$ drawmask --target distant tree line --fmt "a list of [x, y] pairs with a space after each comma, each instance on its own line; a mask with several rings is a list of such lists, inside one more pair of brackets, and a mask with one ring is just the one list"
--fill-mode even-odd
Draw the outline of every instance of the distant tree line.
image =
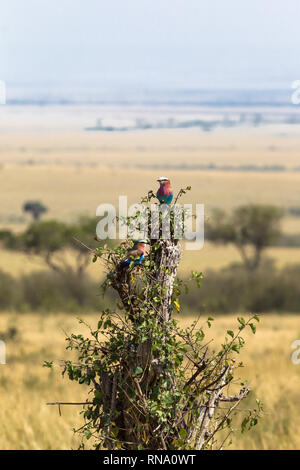
[[[294, 265], [279, 270], [266, 257], [265, 252], [268, 247], [281, 245], [285, 237], [291, 236], [282, 233], [281, 226], [283, 211], [276, 207], [264, 205], [248, 205], [238, 207], [230, 213], [215, 209], [205, 226], [205, 239], [217, 244], [230, 244], [236, 247], [241, 256], [241, 263], [232, 265], [218, 271], [208, 269], [204, 274], [202, 290], [193, 292], [186, 306], [189, 313], [204, 312], [229, 312], [237, 310], [265, 311], [300, 311], [300, 297], [297, 286], [300, 282], [300, 266]], [[32, 223], [21, 233], [14, 233], [8, 230], [0, 231], [0, 246], [9, 250], [22, 252], [40, 257], [48, 267], [48, 271], [34, 272], [14, 278], [0, 270], [0, 309], [63, 311], [74, 311], [83, 307], [88, 310], [94, 310], [104, 304], [99, 292], [99, 285], [87, 275], [87, 268], [92, 259], [92, 250], [100, 245], [94, 239], [97, 220], [93, 217], [81, 217], [76, 223], [70, 224], [54, 220], [36, 221]]]
[[0, 246], [6, 249], [40, 257], [48, 265], [49, 271], [35, 271], [16, 279], [0, 270], [0, 309], [13, 308], [19, 310], [31, 310], [74, 311], [83, 306], [91, 311], [102, 305], [97, 283], [90, 279], [86, 271], [91, 262], [93, 250], [102, 243], [94, 239], [97, 221], [95, 217], [81, 217], [76, 223], [70, 224], [54, 220], [32, 222], [23, 232], [17, 233], [7, 230], [0, 231]]
[[282, 234], [280, 225], [283, 215], [283, 211], [279, 208], [267, 205], [246, 205], [235, 208], [231, 214], [227, 214], [223, 211], [219, 209], [214, 210], [211, 218], [206, 225], [205, 237], [216, 244], [231, 244], [235, 246], [239, 252], [245, 267], [248, 272], [254, 272], [260, 265], [265, 249], [277, 243]]
[[[71, 274], [79, 279], [83, 277], [91, 259], [91, 252], [100, 244], [94, 240], [97, 221], [94, 217], [81, 217], [77, 223], [69, 224], [59, 221], [54, 220], [40, 221], [30, 224], [24, 232], [19, 233], [15, 233], [11, 231], [0, 231], [0, 244], [5, 248], [9, 250], [20, 251], [30, 255], [35, 255], [41, 257], [50, 269], [55, 272], [61, 274]], [[71, 263], [65, 253], [67, 249], [72, 249], [72, 260]]]
[[[300, 264], [292, 264], [281, 269], [276, 268], [271, 261], [265, 260], [256, 271], [255, 276], [250, 277], [242, 264], [234, 264], [217, 271], [210, 269], [204, 272], [200, 290], [190, 289], [189, 296], [183, 296], [181, 304], [184, 315], [248, 312], [263, 313], [272, 312], [300, 312]], [[99, 283], [92, 279], [86, 274], [81, 282], [78, 282], [78, 278], [70, 274], [62, 275], [52, 271], [34, 271], [16, 278], [0, 270], [0, 310], [15, 310], [23, 312], [80, 312], [97, 311], [112, 305], [114, 298], [107, 297], [105, 301], [100, 293]]]
[[31, 214], [33, 218], [34, 222], [40, 220], [42, 214], [46, 213], [49, 209], [43, 204], [39, 201], [28, 201], [24, 203], [23, 207], [23, 211]]

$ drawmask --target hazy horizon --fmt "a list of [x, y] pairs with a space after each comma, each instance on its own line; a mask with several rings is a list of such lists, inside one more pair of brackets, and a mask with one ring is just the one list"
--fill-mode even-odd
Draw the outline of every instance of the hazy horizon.
[[125, 94], [131, 91], [163, 90], [246, 89], [274, 89], [289, 90], [292, 81], [300, 78], [299, 62], [300, 40], [299, 29], [300, 5], [299, 0], [274, 0], [271, 5], [268, 0], [236, 0], [201, 2], [197, 0], [167, 0], [163, 2], [144, 0], [113, 0], [109, 3], [99, 0], [55, 0], [49, 4], [35, 0], [12, 0], [2, 7], [0, 22], [0, 79], [6, 81], [9, 94], [23, 93], [25, 97], [36, 89], [40, 94], [60, 90], [99, 90], [103, 93]]

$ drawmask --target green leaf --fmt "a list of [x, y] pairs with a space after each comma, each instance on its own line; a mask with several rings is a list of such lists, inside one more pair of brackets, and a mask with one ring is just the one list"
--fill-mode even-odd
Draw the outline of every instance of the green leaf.
[[236, 352], [239, 353], [240, 348], [237, 344], [233, 344], [235, 345], [232, 345], [231, 349]]
[[231, 330], [227, 330], [227, 334], [231, 336], [233, 339], [234, 335], [234, 332]]
[[256, 326], [252, 323], [249, 324], [249, 325], [254, 335], [256, 332]]
[[143, 373], [143, 369], [139, 366], [137, 366], [134, 372], [134, 375], [139, 375]]
[[179, 434], [182, 439], [185, 439], [187, 436], [187, 432], [186, 430], [182, 428], [181, 430], [180, 428]]
[[103, 392], [98, 391], [100, 390], [95, 389], [94, 394], [95, 398], [98, 399], [98, 400], [103, 398]]
[[255, 426], [258, 422], [258, 421], [257, 417], [255, 417], [251, 419], [250, 422], [250, 427]]
[[42, 367], [53, 368], [53, 361], [44, 361], [44, 362]]

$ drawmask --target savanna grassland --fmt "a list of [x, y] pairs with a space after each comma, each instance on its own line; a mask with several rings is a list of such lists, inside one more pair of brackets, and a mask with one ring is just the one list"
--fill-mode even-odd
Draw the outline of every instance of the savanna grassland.
[[[300, 171], [296, 171], [300, 142], [298, 126], [280, 126], [257, 128], [222, 129], [209, 133], [194, 130], [180, 131], [143, 131], [123, 133], [95, 132], [75, 132], [3, 133], [0, 137], [0, 227], [21, 231], [30, 220], [21, 210], [25, 200], [41, 200], [49, 209], [43, 219], [56, 219], [71, 222], [83, 214], [94, 216], [99, 203], [108, 202], [118, 206], [118, 195], [127, 195], [129, 205], [136, 202], [151, 189], [156, 190], [156, 177], [165, 173], [171, 178], [175, 192], [190, 184], [193, 190], [185, 196], [184, 203], [205, 203], [205, 218], [209, 220], [212, 208], [218, 207], [229, 211], [240, 204], [259, 203], [276, 205], [286, 209], [298, 206], [300, 199]], [[195, 269], [219, 268], [238, 260], [239, 256], [233, 247], [213, 247], [207, 242], [204, 249], [195, 253], [187, 253], [182, 263], [182, 272], [190, 271], [192, 261]], [[21, 257], [15, 260], [14, 255], [3, 252], [0, 258], [0, 268], [6, 268], [13, 274], [21, 270], [28, 272], [38, 264], [41, 268], [40, 261]], [[280, 247], [269, 249], [269, 255], [274, 258], [280, 267], [291, 261], [296, 262], [300, 261], [300, 249]], [[292, 217], [287, 213], [283, 221], [283, 228], [285, 233], [300, 233], [300, 217]], [[239, 166], [246, 165], [262, 166], [283, 165], [286, 171], [238, 171]], [[233, 166], [234, 170], [198, 170], [197, 165]]]
[[[19, 330], [14, 340], [7, 341], [7, 364], [1, 366], [0, 389], [1, 402], [0, 417], [0, 445], [2, 449], [64, 449], [77, 448], [79, 439], [72, 429], [81, 425], [80, 406], [61, 406], [63, 415], [59, 416], [57, 406], [47, 406], [46, 403], [60, 401], [86, 401], [88, 386], [80, 386], [62, 378], [59, 363], [60, 359], [73, 357], [65, 349], [65, 332], [87, 332], [72, 315], [65, 314], [47, 315], [31, 314], [17, 315], [7, 312], [0, 315], [0, 332], [13, 325]], [[240, 405], [236, 425], [237, 432], [232, 437], [232, 449], [294, 449], [300, 447], [300, 439], [298, 431], [300, 423], [300, 401], [299, 397], [300, 377], [300, 366], [293, 365], [291, 358], [291, 344], [296, 338], [300, 338], [300, 317], [286, 314], [281, 316], [271, 314], [261, 317], [256, 335], [244, 334], [246, 341], [245, 350], [236, 358], [244, 362], [245, 367], [239, 370], [241, 379], [248, 379], [252, 390], [251, 397]], [[265, 403], [264, 416], [260, 423], [248, 433], [240, 434], [238, 423], [248, 407], [252, 407], [257, 396]], [[219, 345], [223, 338], [226, 329], [233, 329], [237, 323], [235, 315], [217, 316], [207, 335], [207, 340], [214, 339], [213, 345]], [[57, 365], [52, 371], [41, 367], [45, 359], [54, 360]], [[97, 322], [97, 315], [81, 315], [90, 325], [95, 326]], [[179, 321], [183, 327], [194, 319], [185, 317]]]
[[[100, 203], [109, 202], [118, 206], [118, 195], [127, 195], [129, 204], [140, 201], [140, 197], [156, 187], [155, 179], [162, 170], [115, 169], [104, 167], [90, 167], [27, 165], [16, 164], [4, 166], [0, 171], [0, 183], [1, 205], [0, 224], [2, 228], [8, 228], [18, 231], [23, 230], [30, 219], [22, 213], [22, 206], [25, 200], [41, 200], [50, 209], [43, 219], [57, 219], [71, 222], [84, 213], [94, 217], [96, 209]], [[241, 204], [254, 203], [265, 203], [277, 205], [284, 208], [296, 207], [300, 198], [300, 172], [271, 172], [261, 173], [257, 172], [189, 171], [171, 170], [173, 185], [177, 190], [188, 185], [192, 186], [192, 192], [186, 195], [185, 202], [190, 203], [200, 202], [205, 204], [205, 219], [209, 220], [211, 208], [222, 207], [228, 210]], [[204, 270], [209, 268], [218, 269], [239, 260], [239, 254], [233, 246], [214, 246], [209, 242], [205, 242], [204, 248], [197, 252], [186, 251], [180, 269], [183, 275], [194, 269]], [[39, 259], [1, 250], [0, 267], [14, 275], [29, 272], [33, 269], [43, 269], [44, 265]], [[300, 249], [292, 247], [270, 247], [265, 254], [274, 259], [279, 268], [291, 262], [300, 262]], [[282, 223], [284, 232], [288, 234], [300, 233], [300, 217], [285, 216]], [[92, 266], [89, 272], [98, 276], [98, 271]]]
[[[43, 219], [56, 219], [71, 222], [83, 214], [94, 216], [98, 204], [105, 202], [117, 204], [119, 195], [128, 195], [128, 203], [138, 202], [148, 190], [157, 188], [156, 178], [161, 174], [170, 176], [174, 190], [190, 185], [192, 189], [183, 202], [204, 203], [206, 218], [210, 217], [211, 208], [219, 207], [229, 210], [241, 204], [262, 203], [277, 205], [285, 209], [300, 206], [300, 171], [294, 171], [299, 164], [300, 133], [299, 126], [282, 126], [224, 129], [206, 133], [194, 130], [182, 131], [143, 131], [123, 133], [71, 132], [13, 131], [0, 133], [0, 228], [22, 231], [30, 221], [30, 217], [22, 212], [22, 204], [28, 200], [41, 200], [49, 209]], [[0, 312], [0, 333], [14, 327], [18, 330], [15, 338], [7, 339], [7, 365], [0, 365], [0, 449], [69, 449], [78, 447], [78, 440], [71, 429], [81, 424], [78, 407], [64, 406], [60, 417], [56, 406], [47, 406], [46, 402], [63, 401], [80, 401], [86, 398], [86, 390], [60, 377], [60, 368], [56, 367], [53, 372], [42, 368], [43, 361], [66, 358], [64, 331], [73, 332], [79, 329], [74, 315]], [[300, 423], [300, 367], [291, 363], [291, 343], [300, 337], [300, 316], [275, 313], [261, 316], [256, 335], [248, 335], [245, 349], [241, 355], [246, 367], [240, 370], [241, 377], [249, 379], [252, 390], [250, 401], [257, 395], [265, 404], [265, 415], [260, 424], [249, 433], [234, 435], [232, 449], [300, 449], [300, 437], [298, 431]], [[216, 246], [208, 242], [200, 252], [185, 252], [180, 267], [180, 274], [185, 275], [192, 269], [205, 272], [208, 268], [219, 269], [241, 259], [233, 246]], [[47, 269], [40, 258], [19, 253], [0, 250], [0, 269], [16, 277], [34, 270]], [[280, 267], [293, 263], [300, 263], [300, 248], [272, 247], [265, 252]], [[233, 328], [238, 311], [228, 315], [218, 316], [207, 336], [219, 344], [227, 329]], [[283, 232], [290, 234], [300, 234], [300, 218], [287, 215], [283, 221]], [[238, 166], [250, 164], [258, 166], [285, 165], [285, 171], [240, 171]], [[231, 169], [200, 170], [198, 165], [232, 165]], [[94, 279], [100, 279], [103, 275], [98, 265], [91, 265], [89, 272]], [[83, 311], [81, 316], [91, 323], [97, 321], [97, 313], [87, 315]], [[181, 317], [182, 325], [193, 320], [188, 317]]]
[[[7, 133], [0, 134], [0, 169], [1, 225], [22, 224], [17, 218], [22, 216], [21, 206], [28, 198], [41, 200], [49, 207], [48, 218], [61, 218], [69, 220], [84, 212], [94, 215], [98, 205], [103, 202], [117, 203], [119, 195], [127, 195], [129, 203], [137, 202], [149, 189], [157, 189], [156, 177], [165, 173], [170, 177], [175, 191], [187, 185], [192, 185], [192, 192], [186, 196], [185, 202], [204, 203], [207, 211], [213, 207], [231, 208], [244, 203], [257, 202], [279, 205], [286, 208], [298, 205], [300, 194], [300, 171], [293, 171], [298, 165], [300, 141], [298, 126], [290, 126], [289, 133], [283, 125], [258, 128], [220, 129], [207, 134], [198, 130], [174, 131], [140, 131], [124, 133], [86, 132], [69, 133], [65, 132]], [[241, 165], [253, 165], [257, 167], [282, 165], [286, 171], [238, 171]], [[199, 165], [216, 165], [216, 169], [201, 171]], [[228, 169], [220, 170], [224, 165]]]

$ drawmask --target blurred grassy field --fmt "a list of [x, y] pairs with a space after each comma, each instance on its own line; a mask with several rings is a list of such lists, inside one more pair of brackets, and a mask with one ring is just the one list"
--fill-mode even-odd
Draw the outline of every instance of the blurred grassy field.
[[[70, 221], [83, 214], [95, 215], [96, 209], [100, 203], [108, 202], [118, 206], [118, 195], [127, 195], [129, 204], [139, 202], [141, 197], [146, 195], [149, 189], [156, 190], [158, 186], [156, 180], [163, 170], [149, 170], [97, 167], [93, 168], [88, 167], [48, 166], [32, 166], [13, 165], [3, 167], [0, 171], [0, 189], [1, 209], [0, 226], [23, 226], [26, 220], [17, 223], [13, 221], [13, 217], [24, 217], [22, 210], [23, 203], [28, 200], [40, 200], [50, 209], [45, 218], [55, 218]], [[175, 194], [183, 187], [192, 185], [192, 191], [182, 199], [182, 203], [204, 203], [207, 217], [212, 207], [221, 207], [229, 210], [234, 206], [250, 203], [264, 203], [276, 205], [286, 208], [293, 206], [298, 206], [300, 198], [300, 172], [252, 172], [194, 171], [164, 170], [170, 178]]]
[[[83, 331], [81, 326], [73, 316], [65, 314], [49, 315], [27, 314], [19, 315], [7, 312], [0, 315], [0, 331], [4, 331], [11, 326], [18, 327], [18, 336], [15, 340], [7, 341], [7, 365], [0, 365], [0, 394], [2, 404], [0, 410], [0, 449], [68, 449], [77, 447], [80, 441], [71, 429], [80, 425], [79, 407], [63, 406], [60, 417], [56, 406], [46, 406], [46, 402], [85, 400], [88, 387], [78, 385], [61, 378], [59, 365], [52, 370], [42, 368], [42, 361], [72, 357], [70, 352], [65, 351], [64, 331], [69, 333]], [[265, 415], [260, 424], [250, 432], [242, 435], [238, 433], [234, 436], [232, 449], [291, 449], [300, 448], [300, 437], [298, 431], [300, 423], [300, 400], [299, 396], [300, 378], [300, 366], [293, 365], [291, 361], [291, 344], [296, 339], [300, 339], [300, 318], [292, 315], [268, 315], [261, 318], [256, 335], [244, 334], [246, 341], [246, 348], [241, 354], [245, 367], [239, 371], [240, 377], [249, 379], [250, 385], [253, 392], [248, 401], [240, 406], [246, 408], [252, 405], [255, 397], [259, 397], [265, 404]], [[208, 333], [207, 339], [213, 338], [216, 345], [220, 343], [226, 329], [233, 329], [236, 325], [236, 319], [232, 315], [217, 317]], [[85, 320], [95, 326], [97, 314], [84, 316]], [[184, 318], [180, 323], [184, 326], [191, 322], [192, 318]]]
[[[300, 206], [300, 171], [290, 171], [299, 164], [300, 135], [298, 126], [267, 126], [254, 128], [220, 129], [207, 134], [196, 130], [116, 133], [58, 132], [9, 132], [0, 134], [0, 229], [23, 230], [32, 219], [22, 213], [22, 204], [28, 200], [40, 200], [50, 209], [45, 218], [73, 221], [83, 214], [94, 216], [97, 206], [104, 202], [117, 204], [119, 195], [127, 195], [129, 204], [136, 202], [150, 189], [157, 190], [156, 178], [161, 174], [168, 174], [175, 192], [190, 184], [192, 189], [181, 202], [204, 203], [207, 218], [212, 207], [221, 207], [227, 210], [245, 203], [267, 203], [287, 208]], [[71, 429], [81, 424], [77, 408], [64, 407], [60, 418], [56, 408], [44, 405], [49, 401], [71, 401], [84, 399], [86, 391], [65, 379], [60, 378], [58, 367], [52, 372], [41, 367], [44, 360], [59, 359], [66, 356], [63, 330], [78, 331], [77, 321], [68, 314], [46, 315], [0, 312], [0, 333], [11, 326], [18, 327], [18, 339], [7, 342], [7, 365], [0, 365], [0, 394], [3, 403], [0, 409], [0, 449], [63, 449], [76, 448], [78, 441]], [[299, 427], [300, 423], [300, 368], [291, 364], [291, 343], [300, 337], [300, 316], [274, 314], [263, 317], [256, 336], [250, 335], [243, 357], [246, 366], [241, 372], [242, 376], [249, 378], [253, 391], [266, 405], [266, 414], [261, 424], [249, 434], [234, 436], [233, 449], [300, 449]], [[185, 252], [180, 267], [180, 275], [187, 275], [192, 269], [204, 271], [210, 268], [218, 269], [240, 259], [238, 252], [232, 247], [215, 246], [206, 241], [203, 251]], [[0, 250], [0, 268], [16, 277], [23, 273], [47, 268], [38, 257]], [[285, 165], [288, 171], [203, 171], [192, 169], [193, 165], [228, 165]], [[266, 255], [274, 258], [278, 266], [300, 262], [300, 248], [279, 248], [268, 249]], [[234, 316], [222, 316], [217, 319], [210, 333], [219, 342], [224, 331], [233, 326]], [[300, 233], [300, 218], [288, 216], [283, 221], [284, 232], [294, 234]], [[97, 279], [101, 278], [101, 271], [97, 262], [89, 267], [89, 273]], [[88, 316], [88, 320], [96, 322], [97, 314]], [[191, 321], [184, 317], [182, 324]], [[66, 257], [71, 258], [73, 253], [68, 252]]]
[[[25, 200], [41, 200], [49, 209], [44, 219], [58, 219], [71, 222], [77, 219], [79, 215], [86, 214], [93, 216], [99, 203], [108, 202], [118, 205], [118, 195], [127, 195], [129, 204], [137, 201], [151, 189], [155, 190], [157, 186], [156, 179], [162, 170], [150, 170], [133, 168], [93, 166], [89, 166], [89, 153], [81, 165], [69, 164], [66, 154], [60, 155], [65, 164], [58, 164], [56, 160], [50, 165], [50, 157], [46, 154], [44, 162], [31, 165], [26, 162], [6, 163], [0, 171], [0, 198], [2, 202], [0, 216], [0, 229], [8, 228], [18, 231], [23, 230], [32, 219], [22, 213], [22, 206]], [[192, 191], [186, 195], [182, 201], [192, 203], [200, 202], [205, 204], [206, 219], [209, 219], [211, 207], [222, 207], [227, 210], [244, 203], [269, 203], [286, 208], [298, 205], [300, 198], [300, 172], [251, 172], [168, 170], [175, 191], [188, 185], [192, 185]], [[185, 275], [190, 272], [192, 268], [204, 271], [209, 268], [217, 269], [239, 260], [239, 253], [231, 246], [214, 246], [206, 241], [204, 248], [198, 252], [186, 252], [181, 265], [181, 273]], [[14, 275], [29, 272], [33, 269], [44, 269], [45, 265], [37, 257], [29, 257], [0, 250], [0, 268]], [[300, 263], [300, 249], [282, 247], [269, 249], [266, 254], [274, 258], [278, 266], [283, 266], [291, 261]], [[300, 233], [300, 217], [286, 216], [283, 221], [283, 232], [294, 234]], [[89, 274], [98, 276], [98, 270], [93, 266], [89, 268]], [[138, 162], [138, 152], [133, 152], [135, 158], [134, 163]], [[81, 158], [86, 147], [79, 147]]]
[[[182, 187], [192, 185], [192, 190], [182, 202], [204, 203], [207, 216], [211, 207], [221, 207], [228, 209], [241, 204], [254, 202], [278, 205], [285, 208], [298, 205], [300, 198], [300, 171], [291, 171], [298, 165], [300, 141], [298, 126], [280, 126], [246, 128], [218, 129], [208, 134], [195, 129], [171, 131], [146, 131], [122, 133], [96, 132], [44, 132], [28, 133], [13, 132], [0, 134], [0, 227], [10, 227], [20, 230], [28, 221], [22, 212], [23, 202], [29, 200], [40, 200], [50, 209], [45, 217], [73, 220], [83, 213], [94, 215], [98, 205], [103, 202], [118, 203], [118, 195], [127, 195], [129, 204], [137, 201], [151, 189], [156, 191], [157, 185], [156, 178], [161, 174], [167, 174], [171, 179], [175, 193]], [[284, 165], [287, 171], [242, 171], [198, 170], [197, 165], [210, 165], [236, 167], [243, 165], [269, 166]], [[290, 226], [300, 224], [296, 219], [290, 218]]]
[[[141, 165], [184, 165], [203, 164], [207, 165], [213, 163], [219, 165], [283, 165], [290, 169], [299, 165], [300, 128], [299, 124], [290, 125], [286, 124], [268, 125], [254, 127], [248, 126], [240, 126], [229, 128], [217, 128], [210, 132], [204, 132], [199, 129], [153, 130], [142, 130], [127, 132], [86, 132], [80, 127], [73, 131], [69, 131], [58, 125], [59, 131], [51, 130], [49, 126], [43, 130], [36, 127], [25, 129], [24, 115], [21, 119], [19, 128], [27, 131], [18, 130], [16, 126], [12, 126], [11, 130], [0, 134], [0, 163], [43, 164], [47, 163], [62, 165], [84, 166], [107, 165], [114, 168], [131, 167], [137, 164]], [[33, 117], [29, 113], [26, 117], [26, 121], [31, 122]], [[12, 124], [16, 124], [17, 115], [15, 115]], [[63, 115], [58, 115], [58, 120], [62, 119]]]

